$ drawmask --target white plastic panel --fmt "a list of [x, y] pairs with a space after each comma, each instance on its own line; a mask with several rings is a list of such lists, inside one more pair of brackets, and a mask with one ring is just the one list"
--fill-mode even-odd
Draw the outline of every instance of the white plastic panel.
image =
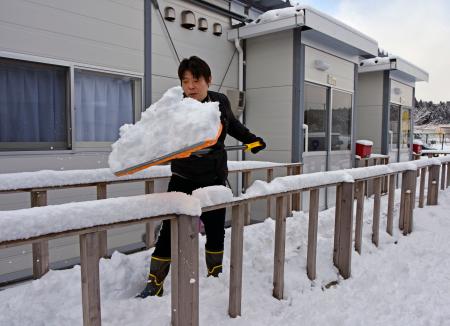
[[399, 104], [400, 105], [407, 106], [411, 107], [413, 102], [413, 89], [412, 87], [391, 79], [391, 84], [390, 99], [391, 103]]
[[335, 56], [310, 47], [305, 47], [305, 80], [308, 81], [318, 83], [324, 85], [333, 86], [350, 92], [354, 92], [354, 64], [350, 62]]

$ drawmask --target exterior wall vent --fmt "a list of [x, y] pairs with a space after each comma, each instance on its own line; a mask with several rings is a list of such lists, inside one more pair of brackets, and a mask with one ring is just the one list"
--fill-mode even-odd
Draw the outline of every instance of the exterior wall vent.
[[172, 22], [175, 21], [175, 9], [172, 7], [166, 7], [164, 10], [164, 18], [167, 20]]
[[214, 23], [213, 28], [213, 34], [217, 36], [221, 36], [222, 34], [222, 28], [221, 24], [217, 23]]
[[181, 26], [185, 28], [190, 29], [192, 30], [196, 25], [196, 21], [194, 13], [191, 11], [183, 11], [182, 13], [182, 17]]
[[208, 27], [208, 22], [206, 18], [199, 18], [198, 23], [198, 29], [202, 31], [207, 31]]

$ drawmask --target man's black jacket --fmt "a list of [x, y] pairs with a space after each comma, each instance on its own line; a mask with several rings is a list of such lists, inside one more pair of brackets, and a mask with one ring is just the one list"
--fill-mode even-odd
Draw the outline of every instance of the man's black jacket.
[[228, 175], [227, 160], [227, 154], [224, 148], [224, 143], [226, 135], [228, 134], [240, 141], [244, 143], [250, 143], [255, 141], [257, 137], [253, 134], [242, 124], [235, 117], [231, 110], [228, 98], [223, 94], [211, 91], [208, 91], [208, 96], [201, 102], [219, 102], [219, 107], [221, 114], [222, 131], [216, 144], [210, 147], [214, 150], [210, 153], [200, 156], [192, 155], [188, 158], [172, 160], [171, 165], [172, 173], [188, 179], [190, 179], [206, 185], [211, 184], [224, 183]]

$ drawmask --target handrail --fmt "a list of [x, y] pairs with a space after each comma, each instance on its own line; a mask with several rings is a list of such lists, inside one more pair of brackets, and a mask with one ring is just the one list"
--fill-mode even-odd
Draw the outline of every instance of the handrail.
[[[44, 170], [33, 172], [9, 173], [0, 174], [0, 193], [28, 192], [33, 191], [40, 191], [94, 186], [98, 184], [112, 184], [148, 181], [167, 178], [171, 176], [170, 168], [169, 164], [164, 166], [154, 166], [134, 174], [121, 177], [116, 177], [108, 168], [84, 170], [68, 170], [62, 171]], [[239, 168], [239, 165], [248, 165], [249, 161], [229, 161], [229, 172], [233, 173], [264, 170], [271, 168], [291, 168], [303, 165], [300, 163], [283, 163], [261, 162], [252, 161], [257, 167], [251, 167]], [[16, 184], [23, 180], [23, 185], [19, 186], [8, 186], [12, 179]], [[49, 177], [62, 180], [56, 183], [47, 181]], [[41, 181], [33, 183], [33, 179], [40, 176]], [[85, 181], [79, 181], [80, 179]]]
[[[229, 309], [229, 316], [234, 317], [241, 315], [242, 272], [244, 205], [256, 200], [271, 198], [276, 200], [276, 217], [273, 296], [279, 299], [283, 299], [284, 279], [284, 252], [287, 210], [286, 203], [289, 196], [300, 191], [310, 191], [307, 274], [311, 280], [315, 279], [316, 269], [317, 225], [319, 198], [318, 188], [336, 185], [336, 220], [334, 236], [333, 263], [345, 279], [350, 278], [353, 237], [353, 207], [355, 197], [357, 202], [355, 236], [355, 250], [361, 254], [363, 207], [364, 180], [375, 178], [372, 242], [378, 247], [380, 208], [381, 179], [389, 176], [388, 222], [386, 232], [392, 235], [393, 209], [395, 190], [395, 175], [402, 173], [402, 178], [399, 223], [399, 227], [405, 236], [413, 231], [413, 212], [415, 205], [415, 198], [417, 171], [420, 171], [420, 183], [419, 206], [423, 203], [425, 175], [429, 169], [427, 205], [437, 205], [440, 173], [447, 182], [441, 181], [441, 189], [449, 186], [450, 157], [432, 159], [391, 164], [385, 168], [385, 173], [371, 173], [353, 178], [348, 170], [334, 171], [342, 175], [338, 181], [325, 178], [309, 184], [300, 182], [315, 177], [306, 175], [281, 177], [264, 186], [268, 186], [266, 193], [259, 193], [253, 189], [261, 186], [259, 182], [248, 188], [248, 193], [224, 202], [203, 207], [203, 211], [224, 207], [232, 207], [232, 213]], [[122, 221], [83, 228], [61, 231], [80, 234], [81, 271], [86, 279], [83, 284], [83, 316], [88, 319], [94, 316], [92, 325], [101, 325], [100, 298], [98, 284], [98, 255], [87, 255], [91, 251], [96, 249], [100, 232], [107, 228], [117, 227], [117, 223], [144, 223], [153, 218], [171, 218], [173, 243], [177, 244], [172, 249], [173, 260], [172, 279], [172, 294], [178, 294], [172, 301], [172, 320], [175, 325], [187, 320], [194, 325], [198, 325], [198, 235], [196, 227], [196, 220], [188, 215], [145, 216], [139, 221], [129, 216]], [[65, 235], [60, 232], [52, 234], [43, 234], [32, 239], [10, 239], [0, 238], [0, 247], [16, 245], [23, 242], [41, 240]], [[280, 182], [290, 182], [288, 189], [277, 188]], [[51, 210], [60, 205], [43, 209]], [[22, 210], [31, 212], [34, 208]], [[270, 187], [275, 187], [274, 191], [270, 192]], [[17, 228], [23, 227], [17, 222]], [[146, 198], [154, 198], [156, 194]]]
[[[156, 180], [167, 178], [171, 176], [170, 166], [165, 166], [155, 166], [130, 176], [117, 177], [108, 169], [75, 170], [57, 171], [47, 170], [32, 172], [0, 174], [0, 195], [7, 193], [30, 192], [31, 207], [38, 207], [47, 206], [47, 191], [52, 191], [64, 189], [87, 187], [97, 187], [97, 199], [107, 199], [107, 186], [111, 184], [117, 184], [133, 182], [145, 182], [145, 194], [154, 193]], [[247, 188], [250, 184], [252, 172], [266, 170], [268, 181], [273, 177], [273, 169], [286, 168], [288, 174], [300, 174], [302, 170], [302, 163], [279, 163], [252, 161], [228, 161], [229, 172], [234, 173], [241, 172], [244, 179], [243, 188]], [[38, 279], [49, 270], [49, 249], [47, 241], [40, 241], [32, 244], [33, 264], [33, 276]], [[147, 248], [153, 247], [155, 240], [155, 222], [151, 221], [146, 224], [145, 244]], [[107, 257], [107, 232], [103, 231], [100, 235], [100, 250], [103, 257]], [[250, 206], [247, 205], [246, 223], [250, 224]], [[270, 211], [271, 203], [269, 199], [267, 205]], [[294, 199], [300, 195], [293, 195]]]

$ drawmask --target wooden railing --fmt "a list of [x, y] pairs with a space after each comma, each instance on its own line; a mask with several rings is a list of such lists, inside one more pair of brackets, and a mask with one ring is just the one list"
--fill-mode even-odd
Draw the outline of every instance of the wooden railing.
[[[344, 279], [351, 277], [351, 260], [354, 242], [355, 250], [361, 254], [362, 232], [364, 213], [364, 180], [374, 180], [374, 202], [372, 230], [372, 244], [379, 246], [381, 179], [389, 177], [386, 233], [393, 235], [395, 183], [396, 176], [401, 174], [401, 191], [399, 221], [399, 228], [405, 236], [413, 231], [413, 214], [415, 206], [416, 180], [420, 172], [419, 208], [423, 206], [425, 195], [425, 174], [429, 173], [428, 180], [427, 205], [438, 205], [439, 183], [443, 189], [449, 186], [449, 159], [441, 158], [347, 170], [275, 178], [269, 185], [262, 195], [254, 195], [253, 187], [249, 187], [247, 193], [230, 201], [219, 203], [202, 208], [202, 212], [231, 206], [232, 214], [229, 303], [228, 312], [231, 317], [241, 316], [243, 246], [245, 211], [244, 207], [258, 200], [275, 200], [276, 207], [275, 247], [273, 281], [273, 296], [282, 300], [284, 293], [284, 274], [286, 219], [289, 214], [287, 203], [289, 199], [297, 201], [299, 191], [309, 192], [309, 217], [306, 274], [312, 281], [316, 276], [317, 228], [319, 209], [319, 189], [323, 187], [337, 186], [336, 199], [333, 262]], [[116, 223], [85, 228], [74, 229], [52, 234], [44, 234], [24, 240], [19, 238], [6, 240], [0, 239], [0, 248], [27, 243], [32, 243], [75, 234], [80, 235], [80, 250], [81, 254], [83, 291], [82, 300], [85, 325], [100, 325], [101, 321], [98, 270], [98, 258], [100, 254], [94, 250], [100, 233], [110, 228], [138, 223], [146, 223], [168, 218], [172, 219], [172, 259], [175, 259], [172, 268], [172, 324], [177, 325], [198, 325], [198, 239], [196, 219], [185, 215], [167, 216], [153, 216]], [[355, 198], [356, 204], [355, 240], [353, 243], [353, 212]], [[148, 200], [161, 194], [147, 195]], [[280, 192], [280, 184], [285, 186]]]
[[[30, 192], [30, 201], [31, 207], [38, 207], [47, 206], [47, 191], [53, 191], [74, 188], [96, 187], [97, 200], [106, 199], [109, 185], [143, 182], [145, 194], [155, 193], [155, 181], [171, 177], [170, 166], [156, 166], [127, 177], [116, 177], [107, 169], [55, 171], [43, 171], [7, 174], [0, 174], [0, 194]], [[253, 173], [265, 170], [268, 182], [273, 179], [274, 169], [286, 169], [286, 175], [302, 174], [302, 163], [287, 163], [253, 162], [254, 167], [240, 168], [239, 165], [249, 165], [247, 161], [241, 162], [229, 162], [230, 166], [229, 173], [242, 173], [244, 190], [250, 185]], [[32, 264], [33, 276], [36, 280], [49, 271], [49, 253], [48, 240], [39, 240], [32, 244]], [[155, 224], [152, 220], [146, 224], [145, 240], [147, 248], [153, 247], [155, 240]], [[102, 231], [99, 236], [100, 257], [107, 257], [107, 231]], [[250, 224], [250, 206], [246, 205], [246, 224]], [[269, 199], [267, 205], [269, 213], [271, 208], [271, 203]], [[298, 210], [300, 205], [293, 208]], [[293, 198], [300, 196], [296, 194]]]

